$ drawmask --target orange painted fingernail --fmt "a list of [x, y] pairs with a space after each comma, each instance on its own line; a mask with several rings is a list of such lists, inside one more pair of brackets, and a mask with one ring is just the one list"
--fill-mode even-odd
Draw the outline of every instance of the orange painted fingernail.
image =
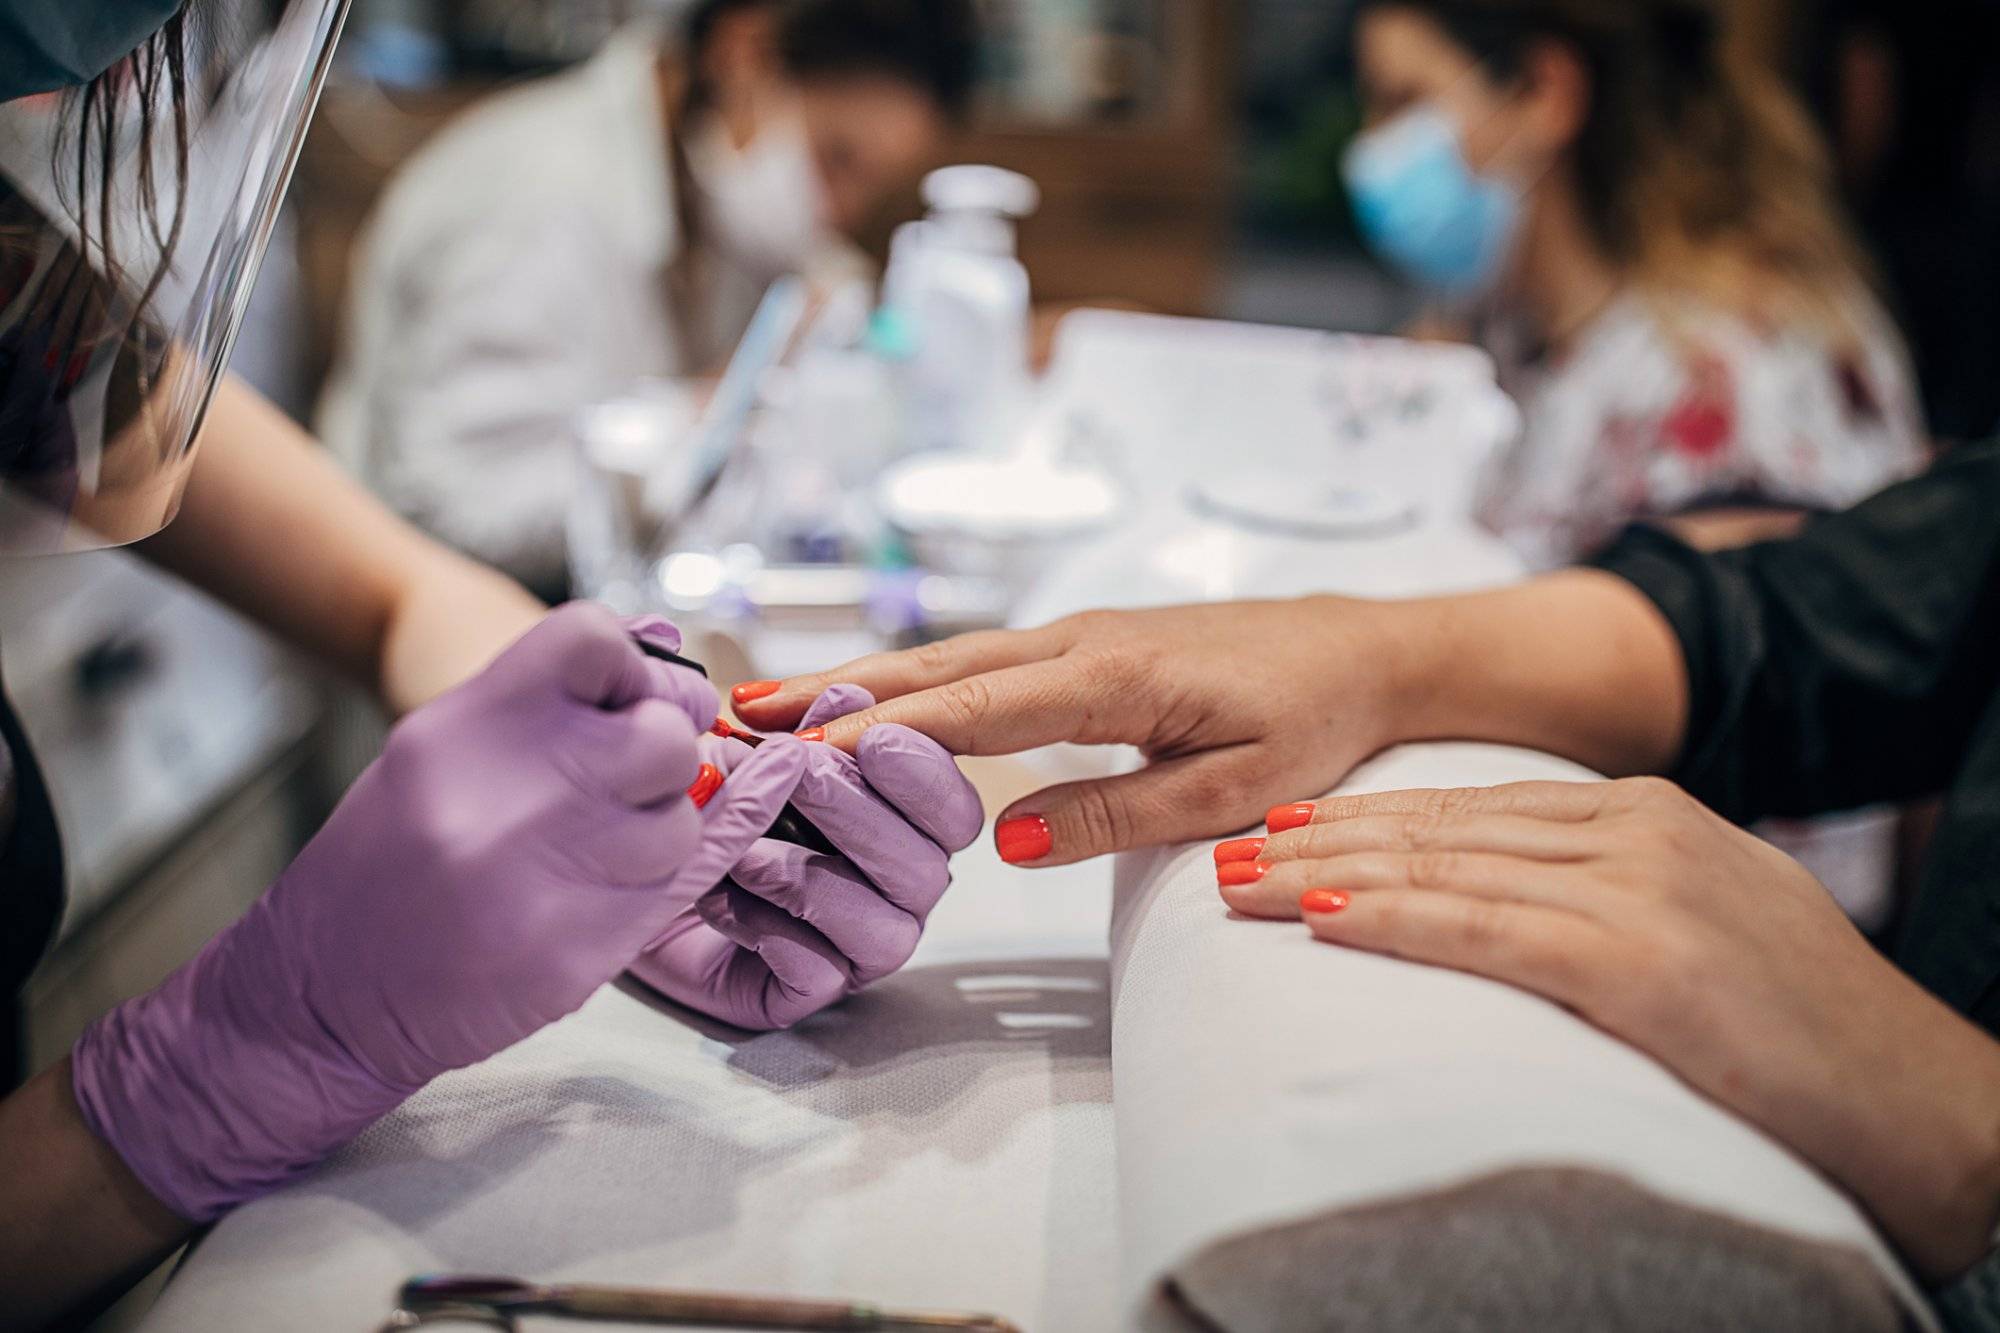
[[1304, 914], [1321, 916], [1339, 913], [1349, 906], [1350, 899], [1348, 894], [1334, 890], [1316, 889], [1304, 893], [1300, 900], [1300, 908]]
[[1019, 864], [1039, 860], [1048, 855], [1053, 847], [1052, 832], [1046, 819], [1040, 816], [1023, 816], [1003, 821], [995, 829], [996, 845], [1002, 860], [1010, 864]]
[[724, 784], [724, 775], [714, 764], [703, 763], [700, 768], [696, 779], [687, 790], [687, 795], [697, 809], [704, 808]]
[[741, 683], [731, 690], [732, 701], [740, 705], [766, 698], [778, 692], [782, 687], [782, 683], [778, 681], [767, 680]]
[[807, 742], [823, 742], [826, 738], [826, 729], [822, 727], [814, 727], [796, 733], [796, 739]]
[[1304, 826], [1312, 822], [1316, 808], [1313, 803], [1297, 803], [1273, 807], [1266, 815], [1267, 832], [1274, 834]]
[[1257, 860], [1267, 841], [1263, 838], [1245, 838], [1220, 843], [1214, 849], [1214, 860], [1218, 866], [1231, 863]]
[[1263, 878], [1272, 868], [1269, 863], [1258, 861], [1240, 861], [1217, 865], [1217, 882], [1223, 886], [1241, 886], [1253, 883]]

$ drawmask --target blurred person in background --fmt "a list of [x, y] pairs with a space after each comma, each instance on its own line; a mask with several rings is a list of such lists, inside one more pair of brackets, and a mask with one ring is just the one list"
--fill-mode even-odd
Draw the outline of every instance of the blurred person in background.
[[1487, 479], [1479, 517], [1541, 568], [1585, 556], [1631, 518], [1705, 511], [1683, 525], [1700, 540], [1726, 544], [1770, 529], [1773, 509], [1838, 509], [1921, 467], [1926, 455], [1907, 356], [1837, 215], [1827, 157], [1805, 115], [1773, 77], [1732, 55], [1718, 10], [1704, 0], [1360, 0], [1354, 46], [1369, 122], [1347, 157], [1349, 184], [1362, 231], [1384, 257], [1435, 296], [1438, 329], [1470, 337], [1495, 355], [1503, 385], [1523, 406], [1524, 433]]
[[399, 511], [454, 546], [509, 571], [546, 596], [565, 592], [564, 518], [570, 492], [572, 423], [578, 410], [652, 377], [698, 376], [719, 370], [768, 284], [783, 275], [860, 271], [861, 258], [844, 236], [934, 157], [971, 94], [976, 33], [969, 0], [697, 0], [675, 32], [646, 20], [620, 32], [585, 66], [499, 96], [467, 113], [410, 161], [388, 190], [363, 240], [354, 271], [341, 356], [321, 405], [321, 436]]

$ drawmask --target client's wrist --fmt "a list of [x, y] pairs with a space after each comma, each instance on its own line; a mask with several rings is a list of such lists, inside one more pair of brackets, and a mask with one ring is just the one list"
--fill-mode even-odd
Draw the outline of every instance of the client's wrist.
[[1372, 722], [1374, 733], [1367, 737], [1372, 752], [1407, 742], [1464, 734], [1466, 723], [1460, 686], [1465, 675], [1450, 668], [1455, 629], [1449, 601], [1361, 601], [1342, 599], [1340, 614], [1347, 620], [1356, 639], [1347, 657], [1358, 668], [1359, 682], [1351, 672], [1344, 686], [1364, 691], [1362, 715]]
[[1380, 681], [1373, 711], [1382, 719], [1382, 744], [1422, 740], [1474, 740], [1546, 750], [1615, 776], [1666, 771], [1679, 749], [1685, 724], [1687, 691], [1679, 641], [1652, 603], [1628, 583], [1595, 570], [1563, 571], [1504, 588], [1417, 601], [1350, 604], [1368, 669]]
[[1865, 1023], [1872, 1037], [1823, 1063], [1828, 1084], [1803, 1098], [1799, 1111], [1817, 1142], [1797, 1145], [1859, 1196], [1925, 1281], [1946, 1285], [1989, 1254], [2000, 1215], [2000, 1044], [1897, 973], [1898, 985], [1864, 1001], [1874, 1012]]
[[[1926, 1211], [1929, 1222], [1923, 1233], [1922, 1248], [1911, 1255], [1919, 1268], [1932, 1282], [1947, 1283], [1975, 1266], [1992, 1251], [2000, 1221], [2000, 1046], [1978, 1034], [1986, 1049], [1976, 1071], [1957, 1061], [1939, 1070], [1940, 1089], [1953, 1088], [1950, 1096], [1939, 1098], [1941, 1119], [1936, 1140], [1939, 1166], [1936, 1199]], [[1906, 1121], [1900, 1128], [1905, 1140], [1924, 1133]]]

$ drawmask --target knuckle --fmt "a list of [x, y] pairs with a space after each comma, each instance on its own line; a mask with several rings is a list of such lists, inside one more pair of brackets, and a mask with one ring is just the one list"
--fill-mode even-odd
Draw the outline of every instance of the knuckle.
[[1626, 796], [1636, 804], [1646, 808], [1673, 809], [1684, 806], [1688, 798], [1680, 787], [1669, 780], [1655, 776], [1644, 776], [1621, 780], [1617, 785]]
[[1277, 856], [1292, 860], [1303, 860], [1332, 856], [1340, 845], [1331, 831], [1334, 826], [1316, 824], [1266, 837], [1266, 859]]
[[1395, 844], [1405, 851], [1416, 852], [1434, 846], [1439, 840], [1446, 817], [1439, 811], [1434, 810], [1400, 817], [1393, 833]]
[[1430, 812], [1435, 824], [1441, 824], [1448, 820], [1474, 812], [1487, 796], [1486, 789], [1465, 787], [1444, 789], [1437, 793], [1434, 809]]
[[1120, 618], [1117, 613], [1101, 609], [1095, 609], [1071, 614], [1056, 623], [1072, 639], [1080, 641], [1103, 637], [1111, 631]]
[[1408, 951], [1408, 937], [1412, 921], [1407, 903], [1397, 895], [1390, 894], [1369, 898], [1367, 920], [1371, 928], [1370, 934], [1391, 952], [1401, 955]]
[[947, 673], [956, 665], [956, 656], [951, 640], [933, 640], [908, 649], [905, 661], [926, 677]]
[[1459, 944], [1473, 954], [1489, 954], [1506, 947], [1512, 934], [1507, 913], [1500, 905], [1486, 900], [1470, 900], [1464, 904], [1458, 927]]
[[1071, 655], [1078, 674], [1086, 685], [1102, 692], [1118, 692], [1133, 683], [1138, 673], [1131, 655], [1113, 649], [1093, 648]]
[[1314, 827], [1322, 827], [1363, 817], [1371, 811], [1366, 798], [1349, 795], [1329, 796], [1318, 803], [1317, 813], [1323, 817], [1323, 823]]
[[990, 684], [976, 676], [952, 682], [938, 690], [937, 702], [960, 739], [964, 749], [974, 751], [979, 730], [991, 712], [994, 702]]
[[1459, 858], [1453, 853], [1434, 850], [1420, 850], [1408, 854], [1404, 860], [1405, 876], [1410, 886], [1423, 889], [1440, 889], [1451, 883], [1459, 865]]
[[1097, 850], [1108, 851], [1122, 850], [1131, 844], [1133, 829], [1132, 816], [1124, 801], [1113, 796], [1101, 786], [1093, 785], [1080, 789], [1072, 814], [1083, 832], [1083, 845]]

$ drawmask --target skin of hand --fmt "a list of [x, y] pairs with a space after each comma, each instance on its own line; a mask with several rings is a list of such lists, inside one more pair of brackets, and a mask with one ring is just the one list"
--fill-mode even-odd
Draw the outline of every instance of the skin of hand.
[[1218, 852], [1224, 902], [1246, 916], [1304, 920], [1316, 936], [1335, 944], [1475, 973], [1545, 996], [1652, 1056], [1694, 1087], [1767, 1129], [1856, 1195], [1922, 1276], [1944, 1281], [1983, 1257], [2000, 1214], [2000, 1045], [1919, 987], [1868, 944], [1811, 874], [1772, 846], [1731, 825], [1668, 782], [1638, 779], [1602, 784], [1527, 783], [1488, 789], [1400, 792], [1329, 799], [1311, 806], [1311, 822]]
[[[1021, 828], [1013, 820], [1043, 821], [1041, 855], [1008, 855], [1019, 863], [1055, 865], [1146, 843], [1239, 828], [1285, 793], [1322, 789], [1386, 741], [1378, 681], [1370, 671], [1330, 680], [1322, 664], [1364, 659], [1370, 613], [1358, 602], [1351, 615], [1317, 613], [1310, 602], [1267, 602], [1074, 616], [1034, 631], [976, 633], [920, 648], [866, 658], [822, 676], [797, 679], [761, 699], [737, 693], [736, 710], [753, 725], [783, 724], [833, 683], [855, 684], [886, 703], [827, 724], [826, 740], [841, 748], [857, 747], [870, 727], [903, 723], [963, 755], [1008, 754], [1060, 741], [1139, 745], [1151, 762], [1136, 774], [1046, 789], [1023, 800], [1001, 817], [1003, 831]], [[1003, 854], [1016, 851], [1003, 833]]]
[[[950, 883], [949, 857], [976, 838], [985, 818], [977, 795], [942, 746], [903, 727], [873, 728], [850, 755], [823, 744], [805, 745], [806, 765], [789, 801], [845, 855], [834, 857], [772, 839], [760, 839], [732, 869], [728, 880], [682, 913], [630, 968], [635, 977], [677, 1002], [749, 1030], [786, 1028], [901, 968], [913, 954], [928, 916]], [[740, 740], [704, 737], [704, 755], [728, 787], [755, 780], [743, 767], [756, 751]], [[873, 697], [853, 686], [834, 686], [818, 698], [802, 719], [808, 729], [873, 705]]]
[[420, 534], [350, 479], [302, 429], [233, 376], [221, 384], [202, 428], [201, 446], [179, 513], [167, 529], [137, 547], [148, 559], [197, 585], [306, 650], [378, 690], [389, 708], [400, 716], [473, 675], [541, 619], [547, 609], [520, 585]]
[[1532, 745], [1610, 772], [1646, 772], [1671, 760], [1684, 724], [1686, 686], [1678, 642], [1652, 605], [1628, 583], [1580, 570], [1492, 593], [1400, 604], [1324, 597], [1082, 614], [1036, 630], [976, 633], [910, 650], [870, 656], [824, 674], [738, 686], [732, 697], [740, 717], [764, 730], [790, 727], [831, 684], [853, 683], [883, 702], [825, 726], [827, 742], [851, 751], [872, 726], [904, 724], [962, 755], [1010, 754], [1058, 742], [1135, 745], [1150, 762], [1134, 774], [1049, 788], [1018, 801], [1001, 815], [995, 832], [1004, 858], [1017, 864], [1051, 866], [1154, 843], [1223, 834], [1255, 823], [1274, 801], [1331, 788], [1359, 761], [1399, 741], [1453, 737]]

